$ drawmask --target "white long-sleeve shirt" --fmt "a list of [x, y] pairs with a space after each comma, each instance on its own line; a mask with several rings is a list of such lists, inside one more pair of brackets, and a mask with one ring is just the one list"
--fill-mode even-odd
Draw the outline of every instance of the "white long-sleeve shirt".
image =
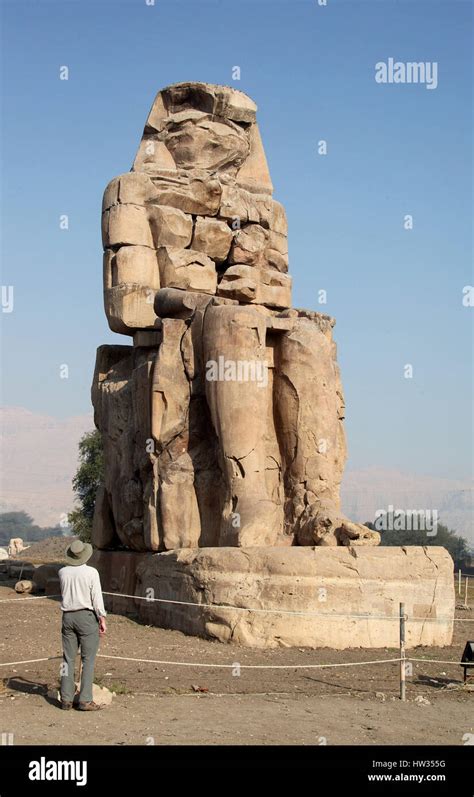
[[62, 599], [61, 607], [62, 611], [74, 611], [82, 609], [89, 609], [94, 611], [98, 617], [102, 616], [106, 617], [99, 574], [97, 570], [93, 567], [84, 564], [77, 566], [65, 566], [59, 570], [59, 576]]

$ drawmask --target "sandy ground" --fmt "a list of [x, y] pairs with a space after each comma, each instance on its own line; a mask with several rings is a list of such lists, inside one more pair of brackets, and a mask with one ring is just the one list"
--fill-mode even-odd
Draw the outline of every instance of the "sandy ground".
[[[97, 659], [95, 681], [117, 692], [111, 706], [97, 713], [62, 712], [46, 695], [47, 687], [57, 683], [59, 660], [1, 667], [0, 698], [1, 733], [12, 733], [15, 744], [331, 744], [378, 744], [463, 745], [474, 731], [473, 693], [463, 686], [460, 666], [413, 662], [413, 676], [407, 679], [407, 703], [398, 700], [398, 663], [321, 670], [301, 669], [244, 669], [244, 665], [300, 665], [321, 663], [365, 661], [396, 657], [399, 651], [350, 649], [345, 651], [290, 649], [260, 651], [188, 637], [178, 632], [140, 625], [124, 617], [109, 615], [109, 632], [101, 643], [100, 654], [174, 662], [189, 662], [193, 666]], [[0, 604], [0, 663], [60, 655], [60, 609], [55, 599]], [[459, 662], [466, 639], [472, 636], [472, 623], [456, 623], [455, 641], [450, 648], [417, 648], [411, 655]], [[0, 599], [11, 598], [18, 601], [11, 584], [0, 586]], [[231, 669], [208, 668], [208, 663], [243, 665], [239, 676]], [[457, 617], [474, 619], [474, 611], [457, 611]]]
[[473, 729], [472, 709], [460, 701], [438, 699], [430, 706], [396, 702], [383, 703], [354, 696], [332, 695], [320, 696], [248, 695], [200, 695], [196, 694], [117, 696], [112, 707], [93, 714], [60, 711], [40, 697], [18, 693], [14, 699], [3, 698], [0, 702], [3, 727], [14, 734], [14, 744], [91, 744], [104, 745], [153, 744], [179, 745], [186, 744], [265, 744], [332, 745], [409, 744], [424, 745], [463, 744], [462, 736]]

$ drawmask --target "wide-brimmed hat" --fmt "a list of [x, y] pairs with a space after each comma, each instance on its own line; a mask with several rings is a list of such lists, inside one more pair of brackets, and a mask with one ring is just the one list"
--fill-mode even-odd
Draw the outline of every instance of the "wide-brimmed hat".
[[78, 539], [76, 539], [66, 548], [66, 558], [69, 565], [81, 565], [88, 561], [92, 555], [93, 551], [92, 545], [88, 543], [85, 543]]

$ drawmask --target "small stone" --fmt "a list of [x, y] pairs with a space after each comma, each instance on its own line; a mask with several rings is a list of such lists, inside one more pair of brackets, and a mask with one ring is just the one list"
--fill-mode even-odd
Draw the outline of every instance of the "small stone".
[[34, 586], [32, 580], [20, 580], [15, 585], [15, 591], [20, 594], [25, 593], [29, 593], [33, 591]]
[[[111, 691], [106, 687], [102, 687], [97, 684], [93, 684], [92, 694], [92, 698], [95, 703], [105, 706], [111, 704], [115, 693]], [[54, 700], [61, 701], [60, 691], [59, 686], [53, 686], [48, 687], [47, 694], [48, 698]], [[76, 705], [79, 701], [79, 684], [75, 683], [76, 693], [74, 697], [74, 702]]]
[[418, 704], [419, 705], [431, 705], [431, 703], [428, 699], [421, 695], [420, 695], [415, 698], [414, 702]]

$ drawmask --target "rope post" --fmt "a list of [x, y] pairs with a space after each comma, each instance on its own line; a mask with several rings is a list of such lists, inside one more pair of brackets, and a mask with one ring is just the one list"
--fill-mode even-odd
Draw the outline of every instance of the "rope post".
[[461, 593], [461, 568], [459, 568], [458, 571], [458, 594], [460, 597]]
[[468, 585], [469, 579], [466, 575], [465, 582], [465, 596], [464, 605], [467, 609], [468, 605]]
[[400, 698], [404, 703], [406, 699], [406, 673], [405, 642], [405, 610], [404, 603], [399, 603], [400, 631]]

